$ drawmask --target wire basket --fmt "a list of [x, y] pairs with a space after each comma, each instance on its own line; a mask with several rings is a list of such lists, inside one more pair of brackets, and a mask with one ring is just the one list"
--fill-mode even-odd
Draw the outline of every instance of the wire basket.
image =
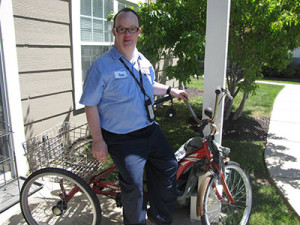
[[100, 164], [92, 155], [91, 142], [89, 130], [87, 124], [77, 126], [68, 122], [66, 123], [59, 124], [52, 128], [24, 142], [23, 144], [29, 165], [31, 173], [40, 169], [48, 167], [53, 167], [66, 169], [87, 180], [92, 174], [100, 168]]

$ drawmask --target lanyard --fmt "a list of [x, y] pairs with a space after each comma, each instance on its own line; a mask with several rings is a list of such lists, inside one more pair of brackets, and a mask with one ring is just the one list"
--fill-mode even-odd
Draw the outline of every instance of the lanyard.
[[146, 92], [143, 86], [143, 81], [142, 77], [141, 68], [138, 60], [139, 72], [139, 76], [140, 80], [139, 82], [133, 73], [126, 64], [121, 57], [119, 59], [120, 61], [124, 66], [130, 73], [135, 80], [138, 84], [143, 94], [149, 98], [150, 98], [146, 93]]

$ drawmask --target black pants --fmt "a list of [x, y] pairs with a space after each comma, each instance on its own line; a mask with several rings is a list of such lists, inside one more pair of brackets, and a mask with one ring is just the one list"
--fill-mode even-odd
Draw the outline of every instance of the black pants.
[[171, 223], [172, 219], [172, 212], [173, 206], [176, 200], [176, 174], [178, 164], [171, 148], [157, 123], [146, 128], [126, 134], [116, 134], [103, 130], [103, 136], [108, 146], [109, 152], [120, 173], [121, 197], [123, 208], [124, 224], [146, 224], [146, 199], [143, 190], [143, 181], [144, 167], [146, 171], [148, 196], [150, 204], [152, 215], [158, 218]]

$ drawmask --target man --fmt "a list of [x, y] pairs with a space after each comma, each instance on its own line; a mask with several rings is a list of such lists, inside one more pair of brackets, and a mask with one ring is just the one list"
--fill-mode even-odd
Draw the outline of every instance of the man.
[[81, 103], [85, 105], [88, 123], [93, 139], [93, 155], [100, 161], [105, 161], [108, 151], [120, 172], [121, 199], [123, 206], [124, 225], [146, 224], [146, 215], [147, 209], [145, 198], [143, 194], [143, 171], [145, 166], [146, 172], [150, 206], [148, 213], [150, 220], [157, 224], [171, 224], [172, 220], [171, 214], [173, 205], [176, 200], [176, 180], [177, 162], [169, 145], [157, 124], [153, 119], [152, 111], [153, 95], [164, 95], [168, 92], [174, 97], [181, 99], [188, 98], [187, 93], [182, 90], [174, 89], [154, 81], [154, 70], [150, 63], [136, 48], [136, 44], [141, 32], [139, 16], [133, 10], [126, 8], [116, 14], [114, 18], [114, 26], [112, 32], [115, 38], [114, 46], [96, 60], [87, 72]]

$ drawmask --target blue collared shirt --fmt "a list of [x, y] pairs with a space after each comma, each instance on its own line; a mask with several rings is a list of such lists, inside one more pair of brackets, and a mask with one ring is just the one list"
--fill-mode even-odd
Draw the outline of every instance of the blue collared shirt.
[[153, 95], [153, 87], [155, 77], [153, 68], [151, 64], [142, 54], [135, 50], [132, 63], [127, 60], [123, 55], [118, 52], [116, 48], [112, 47], [109, 51], [96, 59], [87, 72], [85, 80], [83, 93], [81, 97], [80, 103], [87, 106], [92, 106], [97, 105], [101, 127], [108, 131], [115, 133], [124, 134], [143, 128], [153, 123], [148, 121], [145, 106], [145, 101], [149, 97], [145, 97], [138, 84], [119, 59], [121, 57], [134, 74], [138, 81], [140, 81], [138, 59], [141, 69], [143, 82], [143, 86], [147, 94], [151, 99], [152, 103], [154, 102]]

